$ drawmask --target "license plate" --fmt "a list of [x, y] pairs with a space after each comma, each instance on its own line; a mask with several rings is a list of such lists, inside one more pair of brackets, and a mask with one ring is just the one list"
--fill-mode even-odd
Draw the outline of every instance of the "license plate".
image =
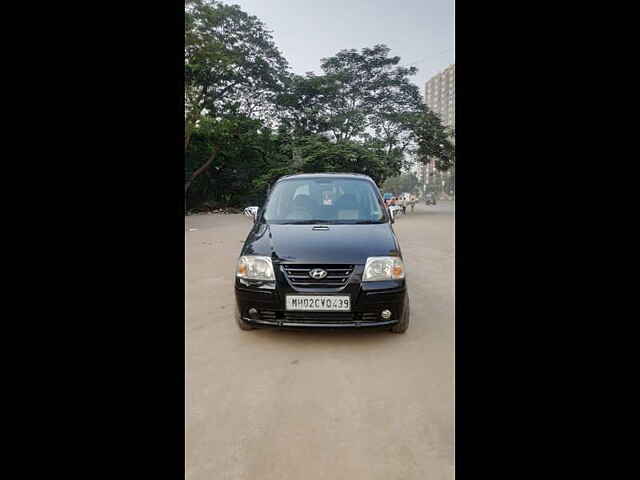
[[350, 311], [350, 296], [320, 295], [286, 295], [286, 310], [309, 311]]

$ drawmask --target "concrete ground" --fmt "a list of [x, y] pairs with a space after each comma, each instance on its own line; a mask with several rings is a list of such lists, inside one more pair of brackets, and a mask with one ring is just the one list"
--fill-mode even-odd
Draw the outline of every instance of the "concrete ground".
[[433, 208], [422, 204], [394, 223], [405, 261], [411, 301], [411, 325], [404, 335], [381, 332], [295, 332], [264, 330], [242, 331], [235, 325], [233, 283], [236, 260], [252, 221], [241, 215], [196, 215], [185, 218], [186, 309], [185, 330], [186, 357], [185, 476], [187, 480], [244, 479], [274, 480], [405, 479], [451, 480], [454, 472], [454, 203], [442, 202]]

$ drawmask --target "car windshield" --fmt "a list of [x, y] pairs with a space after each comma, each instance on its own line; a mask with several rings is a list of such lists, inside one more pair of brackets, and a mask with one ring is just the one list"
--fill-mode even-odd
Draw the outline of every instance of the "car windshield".
[[381, 223], [386, 222], [387, 218], [379, 196], [371, 182], [365, 179], [349, 178], [336, 178], [310, 177], [308, 178], [294, 178], [278, 182], [272, 191], [265, 209], [263, 217], [266, 222], [276, 224], [348, 224]]

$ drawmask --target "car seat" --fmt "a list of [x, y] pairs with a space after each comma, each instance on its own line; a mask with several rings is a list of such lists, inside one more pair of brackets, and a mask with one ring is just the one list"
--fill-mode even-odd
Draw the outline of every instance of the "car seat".
[[298, 194], [293, 201], [293, 205], [290, 210], [285, 219], [292, 220], [309, 220], [313, 219], [314, 203], [310, 196], [305, 194]]
[[358, 220], [360, 217], [360, 211], [358, 203], [356, 197], [352, 194], [344, 194], [337, 200], [336, 204], [337, 220]]

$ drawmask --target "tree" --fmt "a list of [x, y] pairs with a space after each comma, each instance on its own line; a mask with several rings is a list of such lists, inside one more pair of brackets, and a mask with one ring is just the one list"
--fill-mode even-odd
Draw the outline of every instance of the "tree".
[[383, 185], [385, 191], [396, 193], [400, 193], [405, 192], [414, 193], [417, 189], [419, 183], [418, 179], [414, 173], [409, 173], [389, 178], [385, 181]]
[[378, 45], [360, 50], [342, 50], [334, 56], [322, 59], [322, 74], [292, 75], [266, 27], [256, 18], [246, 14], [237, 6], [226, 5], [216, 0], [185, 0], [185, 146], [184, 157], [185, 205], [240, 205], [243, 201], [258, 204], [266, 192], [267, 186], [282, 175], [301, 172], [352, 172], [368, 174], [380, 185], [391, 177], [399, 176], [406, 164], [406, 158], [417, 150], [423, 161], [427, 157], [437, 157], [443, 169], [453, 162], [454, 152], [438, 119], [423, 106], [418, 87], [408, 81], [417, 69], [399, 67], [400, 57], [390, 55], [389, 47]]
[[384, 152], [378, 149], [371, 148], [355, 141], [344, 140], [340, 142], [334, 142], [324, 136], [310, 136], [300, 139], [297, 143], [302, 160], [298, 172], [346, 172], [366, 174], [379, 184], [389, 174], [385, 161]]
[[273, 42], [272, 37], [260, 20], [243, 12], [237, 5], [229, 6], [213, 0], [185, 0], [185, 107], [188, 127], [193, 125], [206, 110], [214, 118], [228, 112], [248, 114], [256, 102], [266, 104], [271, 102], [284, 85], [288, 65]]
[[[400, 57], [391, 57], [389, 48], [384, 45], [377, 45], [372, 48], [365, 48], [360, 51], [353, 50], [342, 50], [332, 57], [322, 59], [323, 75], [317, 75], [310, 71], [304, 76], [293, 75], [287, 79], [285, 91], [277, 98], [282, 111], [280, 117], [283, 128], [293, 136], [298, 138], [306, 136], [325, 136], [336, 144], [347, 142], [352, 146], [355, 141], [368, 150], [378, 159], [377, 174], [381, 180], [400, 173], [405, 164], [405, 154], [411, 152], [415, 145], [415, 126], [424, 110], [418, 88], [408, 80], [418, 70], [398, 66]], [[294, 147], [293, 161], [301, 153]]]
[[342, 50], [332, 57], [321, 59], [325, 82], [333, 86], [333, 95], [327, 97], [328, 129], [336, 141], [353, 139], [361, 137], [371, 130], [387, 144], [387, 153], [398, 147], [405, 149], [409, 142], [402, 142], [400, 137], [402, 132], [408, 132], [406, 115], [421, 112], [421, 100], [418, 87], [409, 82], [409, 77], [418, 71], [415, 67], [406, 68], [398, 66], [400, 60], [399, 56], [389, 57], [390, 49], [385, 45], [380, 44], [370, 48], [363, 48], [360, 53], [356, 49]]
[[278, 104], [281, 108], [279, 116], [282, 126], [296, 136], [317, 135], [330, 130], [330, 117], [329, 104], [332, 98], [338, 94], [337, 85], [325, 76], [318, 76], [311, 72], [305, 76], [291, 75], [286, 81], [286, 87], [284, 92], [280, 94], [277, 100]]
[[[216, 159], [235, 141], [246, 132], [244, 127], [247, 119], [259, 119], [266, 125], [275, 115], [269, 113], [273, 110], [276, 96], [282, 91], [287, 73], [287, 63], [273, 42], [271, 35], [256, 17], [248, 15], [237, 6], [229, 6], [213, 0], [185, 0], [185, 196], [195, 180], [210, 169]], [[206, 138], [206, 155], [188, 155], [196, 131], [202, 143]]]
[[425, 108], [424, 112], [418, 119], [414, 126], [414, 133], [417, 145], [418, 161], [425, 163], [431, 160], [432, 158], [436, 160], [436, 168], [441, 171], [446, 171], [453, 165], [455, 149], [453, 144], [450, 139], [450, 133], [442, 124], [438, 116], [431, 111]]

